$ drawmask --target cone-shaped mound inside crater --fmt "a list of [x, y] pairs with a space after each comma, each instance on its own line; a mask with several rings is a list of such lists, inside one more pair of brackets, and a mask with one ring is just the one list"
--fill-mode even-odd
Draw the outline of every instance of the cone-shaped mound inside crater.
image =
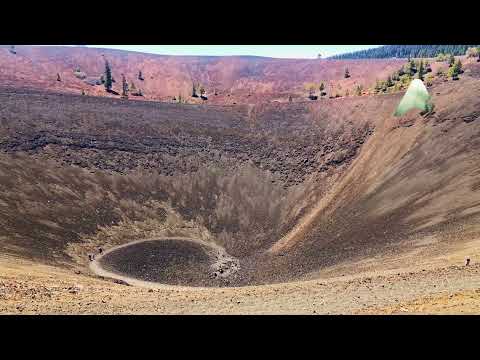
[[431, 98], [429, 94], [427, 89], [424, 84], [420, 79], [414, 79], [410, 84], [404, 96], [398, 106], [395, 112], [394, 116], [401, 116], [405, 114], [410, 110], [415, 108], [426, 112], [429, 108], [429, 102]]

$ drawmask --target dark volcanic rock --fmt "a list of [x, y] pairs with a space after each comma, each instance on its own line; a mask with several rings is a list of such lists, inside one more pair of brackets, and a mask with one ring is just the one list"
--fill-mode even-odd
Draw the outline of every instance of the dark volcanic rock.
[[[170, 176], [197, 171], [199, 164], [209, 163], [225, 169], [231, 169], [250, 161], [260, 168], [274, 173], [284, 184], [289, 185], [303, 181], [307, 175], [325, 170], [325, 166], [338, 166], [355, 156], [358, 148], [372, 132], [367, 124], [351, 125], [331, 132], [311, 124], [311, 115], [305, 104], [290, 104], [288, 108], [288, 119], [285, 115], [286, 108], [276, 105], [261, 105], [256, 111], [255, 126], [251, 125], [246, 108], [191, 106], [179, 107], [175, 104], [160, 104], [136, 102], [125, 103], [110, 99], [92, 98], [81, 100], [74, 96], [50, 95], [55, 98], [54, 106], [45, 107], [44, 98], [33, 94], [29, 99], [28, 116], [15, 110], [25, 105], [23, 97], [0, 99], [4, 105], [2, 112], [10, 115], [1, 124], [0, 129], [6, 136], [0, 137], [0, 149], [9, 152], [26, 151], [30, 153], [57, 159], [63, 163], [122, 173], [142, 169]], [[322, 163], [315, 160], [320, 155], [327, 152], [334, 155]]]

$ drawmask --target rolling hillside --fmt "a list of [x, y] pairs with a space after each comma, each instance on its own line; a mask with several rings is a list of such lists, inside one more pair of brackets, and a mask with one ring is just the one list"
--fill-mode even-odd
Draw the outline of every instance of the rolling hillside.
[[[104, 71], [104, 55], [111, 65], [114, 79], [114, 90], [121, 93], [121, 73], [125, 74], [127, 81], [143, 91], [144, 100], [170, 101], [179, 95], [191, 102], [201, 103], [201, 100], [190, 98], [193, 82], [203, 84], [209, 103], [218, 104], [249, 103], [277, 100], [283, 102], [288, 101], [290, 94], [295, 99], [305, 100], [307, 93], [304, 84], [324, 82], [351, 88], [360, 83], [365, 87], [372, 86], [377, 78], [384, 78], [404, 63], [399, 60], [299, 60], [254, 57], [202, 57], [164, 56], [116, 50], [75, 47], [51, 47], [17, 46], [15, 55], [6, 48], [0, 48], [0, 84], [20, 88], [24, 87], [80, 94], [83, 90], [89, 95], [109, 96], [102, 85], [92, 86], [85, 82], [98, 80]], [[86, 79], [75, 78], [74, 71], [78, 68], [85, 74]], [[348, 68], [351, 75], [349, 79], [344, 78], [344, 68]], [[142, 71], [143, 81], [138, 79], [138, 71]], [[57, 82], [57, 72], [62, 80]]]

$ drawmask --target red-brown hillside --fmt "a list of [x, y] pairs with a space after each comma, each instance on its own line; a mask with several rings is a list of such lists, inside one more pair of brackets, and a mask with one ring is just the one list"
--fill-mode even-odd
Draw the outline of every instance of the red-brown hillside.
[[[288, 101], [288, 96], [305, 98], [306, 92], [304, 84], [325, 82], [337, 89], [339, 84], [343, 89], [352, 88], [356, 83], [371, 87], [377, 78], [384, 78], [405, 62], [399, 59], [361, 60], [278, 59], [246, 56], [230, 57], [165, 56], [116, 50], [73, 47], [16, 46], [17, 54], [12, 54], [6, 47], [0, 48], [0, 84], [18, 87], [26, 87], [66, 92], [80, 93], [83, 89], [88, 95], [109, 96], [101, 85], [93, 86], [75, 77], [74, 71], [78, 66], [87, 76], [87, 80], [98, 79], [104, 70], [103, 54], [111, 64], [114, 80], [114, 90], [121, 92], [121, 74], [124, 73], [129, 83], [134, 82], [136, 87], [142, 89], [145, 100], [169, 100], [180, 94], [191, 102], [200, 100], [191, 98], [192, 81], [201, 83], [206, 89], [209, 103], [255, 103], [262, 100]], [[349, 79], [344, 78], [344, 68], [348, 68], [351, 75]], [[141, 69], [145, 80], [138, 80], [138, 73]], [[61, 75], [61, 82], [57, 81], [57, 73]], [[219, 95], [213, 95], [216, 88]]]

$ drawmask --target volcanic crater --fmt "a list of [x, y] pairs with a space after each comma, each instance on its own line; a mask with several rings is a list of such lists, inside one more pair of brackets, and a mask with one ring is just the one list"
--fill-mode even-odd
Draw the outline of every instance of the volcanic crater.
[[237, 106], [157, 103], [65, 94], [27, 89], [1, 88], [0, 95], [0, 242], [3, 253], [69, 269], [89, 269], [88, 256], [102, 247], [108, 251], [96, 260], [102, 269], [124, 277], [163, 284], [208, 287], [257, 285], [320, 278], [324, 269], [378, 256], [395, 256], [414, 251], [417, 260], [444, 252], [479, 237], [480, 203], [478, 160], [480, 156], [480, 122], [474, 120], [478, 117], [480, 84], [473, 70], [458, 81], [435, 85], [432, 100], [435, 104], [435, 113], [427, 116], [411, 113], [400, 119], [392, 115], [403, 93], [287, 103], [261, 103]]

